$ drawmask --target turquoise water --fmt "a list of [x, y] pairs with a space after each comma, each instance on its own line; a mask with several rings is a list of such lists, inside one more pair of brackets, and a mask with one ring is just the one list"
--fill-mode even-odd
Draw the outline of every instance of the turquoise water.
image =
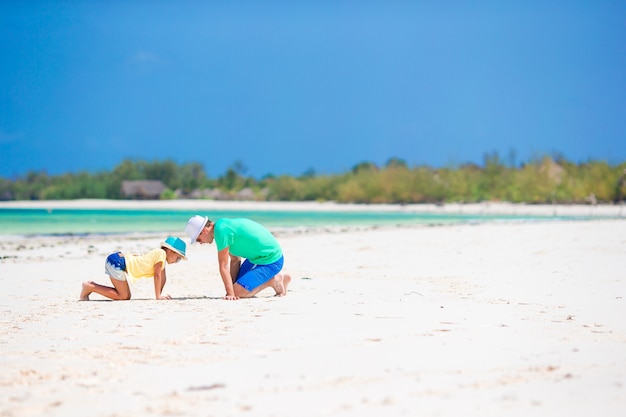
[[0, 208], [0, 235], [70, 235], [136, 233], [162, 233], [171, 232], [182, 233], [188, 218], [195, 214], [205, 215], [212, 219], [223, 217], [246, 217], [256, 221], [270, 228], [311, 228], [345, 226], [362, 226], [371, 227], [380, 226], [427, 225], [497, 221], [529, 221], [551, 219], [566, 219], [564, 217], [521, 216], [505, 215], [440, 214], [424, 213], [359, 211], [355, 212], [339, 211], [290, 211], [242, 210], [212, 211], [204, 213], [193, 211], [152, 209], [148, 210], [104, 209], [48, 209]]

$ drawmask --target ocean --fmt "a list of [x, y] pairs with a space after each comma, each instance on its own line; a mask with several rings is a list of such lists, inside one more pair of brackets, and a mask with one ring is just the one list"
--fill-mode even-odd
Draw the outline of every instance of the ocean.
[[245, 217], [256, 221], [271, 229], [286, 229], [291, 230], [360, 227], [370, 228], [375, 227], [425, 225], [435, 225], [505, 221], [509, 222], [551, 220], [585, 219], [579, 216], [503, 215], [421, 213], [397, 211], [349, 211], [227, 210], [193, 211], [181, 209], [88, 209], [80, 208], [72, 209], [64, 208], [56, 209], [34, 208], [0, 208], [0, 235], [19, 235], [23, 236], [50, 235], [78, 235], [101, 234], [171, 233], [182, 234], [187, 220], [194, 214], [205, 215], [214, 220], [221, 217]]

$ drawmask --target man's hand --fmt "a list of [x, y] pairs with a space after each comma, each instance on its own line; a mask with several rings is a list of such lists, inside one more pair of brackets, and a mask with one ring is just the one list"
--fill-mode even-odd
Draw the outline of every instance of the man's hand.
[[159, 300], [170, 300], [171, 298], [171, 296], [169, 295], [161, 295], [156, 298]]
[[240, 298], [234, 295], [232, 295], [226, 294], [228, 295], [224, 296], [224, 300], [237, 300]]

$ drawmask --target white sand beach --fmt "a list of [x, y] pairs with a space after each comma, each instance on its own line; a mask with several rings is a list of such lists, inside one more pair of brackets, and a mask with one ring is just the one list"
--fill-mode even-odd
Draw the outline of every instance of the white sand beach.
[[392, 228], [278, 235], [292, 280], [287, 297], [275, 298], [269, 289], [250, 300], [226, 301], [216, 265], [214, 245], [188, 247], [189, 260], [168, 267], [165, 291], [173, 300], [155, 301], [152, 279], [132, 284], [132, 301], [111, 302], [92, 294], [90, 302], [77, 301], [83, 280], [109, 284], [103, 266], [106, 255], [117, 250], [141, 252], [158, 246], [162, 238], [151, 236], [18, 237], [0, 242], [0, 333], [0, 416], [102, 416], [465, 416], [623, 416], [626, 409], [626, 218], [611, 220], [568, 221]]

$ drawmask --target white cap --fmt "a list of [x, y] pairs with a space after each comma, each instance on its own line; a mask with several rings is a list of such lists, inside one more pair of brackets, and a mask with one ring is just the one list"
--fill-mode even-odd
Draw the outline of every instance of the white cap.
[[204, 217], [196, 215], [189, 219], [187, 224], [185, 228], [185, 233], [189, 236], [191, 245], [195, 242], [208, 220], [208, 217]]

